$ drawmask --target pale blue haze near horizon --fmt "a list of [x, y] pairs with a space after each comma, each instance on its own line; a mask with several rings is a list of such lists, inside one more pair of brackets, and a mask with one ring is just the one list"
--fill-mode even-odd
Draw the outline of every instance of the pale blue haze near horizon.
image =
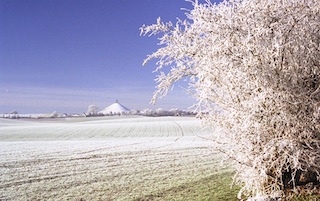
[[98, 106], [101, 110], [111, 104], [118, 99], [120, 103], [131, 109], [158, 108], [168, 109], [173, 108], [188, 109], [196, 100], [186, 94], [182, 86], [176, 85], [173, 91], [164, 98], [158, 100], [155, 106], [149, 104], [151, 98], [156, 85], [154, 81], [156, 74], [151, 72], [155, 69], [155, 60], [142, 68], [142, 64], [147, 55], [157, 50], [157, 37], [141, 37], [139, 29], [143, 24], [149, 25], [156, 22], [158, 16], [164, 21], [171, 21], [175, 22], [177, 17], [184, 19], [186, 11], [180, 8], [192, 9], [192, 4], [183, 0], [31, 0], [0, 0], [0, 114], [15, 110], [21, 113], [49, 113], [55, 111], [59, 112], [76, 113], [85, 112], [90, 104]]

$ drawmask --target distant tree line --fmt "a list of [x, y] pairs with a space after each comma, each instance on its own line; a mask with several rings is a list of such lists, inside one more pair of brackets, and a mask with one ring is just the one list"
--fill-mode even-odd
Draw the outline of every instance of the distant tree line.
[[160, 108], [154, 110], [150, 109], [146, 109], [140, 110], [133, 109], [129, 111], [125, 112], [111, 112], [107, 114], [104, 114], [96, 110], [99, 108], [93, 105], [89, 105], [87, 112], [83, 113], [69, 113], [71, 114], [63, 113], [59, 113], [55, 111], [51, 113], [47, 114], [40, 114], [36, 115], [26, 114], [21, 114], [19, 115], [17, 111], [14, 111], [10, 113], [6, 113], [2, 115], [2, 118], [16, 119], [23, 118], [63, 118], [70, 117], [68, 118], [84, 117], [88, 117], [109, 116], [132, 115], [149, 116], [157, 117], [160, 116], [191, 116], [196, 115], [196, 113], [192, 111], [187, 111], [176, 108], [168, 110], [167, 110]]

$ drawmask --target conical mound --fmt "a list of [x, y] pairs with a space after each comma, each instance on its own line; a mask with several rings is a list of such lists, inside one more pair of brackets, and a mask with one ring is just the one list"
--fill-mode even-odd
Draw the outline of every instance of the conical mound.
[[107, 107], [99, 113], [102, 113], [106, 115], [107, 114], [116, 114], [121, 113], [119, 114], [126, 112], [130, 111], [130, 110], [121, 104], [117, 101], [111, 105]]

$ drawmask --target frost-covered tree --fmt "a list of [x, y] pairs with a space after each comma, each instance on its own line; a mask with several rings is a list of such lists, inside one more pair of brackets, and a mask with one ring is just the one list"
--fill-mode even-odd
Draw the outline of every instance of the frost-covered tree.
[[50, 114], [50, 118], [55, 118], [59, 117], [59, 113], [55, 111]]
[[218, 126], [222, 128], [220, 135], [214, 140], [221, 144], [225, 144], [223, 151], [234, 161], [237, 169], [235, 180], [243, 186], [239, 193], [239, 197], [245, 194], [255, 196], [265, 196], [269, 197], [284, 196], [285, 189], [292, 189], [296, 193], [297, 186], [312, 182], [317, 183], [320, 179], [320, 29], [320, 0], [234, 0], [213, 4], [208, 1], [202, 5], [196, 1], [192, 2], [194, 7], [187, 15], [186, 21], [178, 19], [176, 23], [168, 22], [164, 23], [159, 18], [155, 24], [141, 27], [141, 34], [150, 36], [160, 34], [160, 48], [146, 59], [145, 63], [152, 59], [157, 59], [157, 90], [154, 95], [153, 102], [157, 97], [166, 95], [172, 84], [180, 80], [188, 80], [191, 90], [198, 102], [199, 113], [205, 124], [214, 127]]
[[147, 108], [146, 108], [142, 110], [141, 113], [142, 115], [147, 116], [153, 116], [154, 114], [154, 113], [151, 109]]
[[98, 107], [92, 104], [88, 106], [87, 114], [88, 116], [92, 116], [97, 115], [97, 113]]

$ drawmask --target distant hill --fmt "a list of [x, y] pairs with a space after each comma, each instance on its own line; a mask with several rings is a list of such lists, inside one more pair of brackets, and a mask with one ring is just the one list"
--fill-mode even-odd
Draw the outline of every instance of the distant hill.
[[129, 109], [118, 102], [118, 99], [116, 102], [107, 107], [103, 110], [98, 113], [100, 113], [105, 115], [112, 114], [119, 114], [126, 113], [130, 111]]

